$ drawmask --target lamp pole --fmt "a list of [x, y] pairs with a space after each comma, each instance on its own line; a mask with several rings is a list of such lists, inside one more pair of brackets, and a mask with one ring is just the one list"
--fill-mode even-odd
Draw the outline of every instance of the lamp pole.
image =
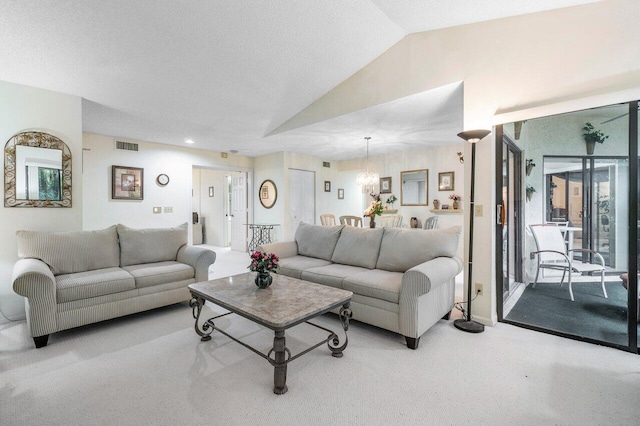
[[471, 173], [470, 198], [469, 242], [468, 263], [467, 297], [466, 310], [466, 318], [458, 319], [454, 321], [454, 326], [463, 331], [473, 333], [480, 333], [484, 331], [484, 325], [471, 319], [472, 290], [473, 256], [474, 221], [475, 211], [474, 201], [475, 193], [475, 165], [476, 143], [491, 133], [489, 130], [473, 130], [459, 133], [458, 136], [472, 144]]

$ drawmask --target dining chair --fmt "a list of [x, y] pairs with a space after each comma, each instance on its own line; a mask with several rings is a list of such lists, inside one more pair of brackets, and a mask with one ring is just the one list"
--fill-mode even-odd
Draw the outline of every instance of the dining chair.
[[334, 215], [332, 214], [322, 214], [320, 215], [321, 225], [324, 226], [335, 226], [336, 224], [336, 219]]
[[362, 217], [345, 215], [345, 216], [339, 216], [340, 224], [348, 226], [358, 227], [362, 227], [363, 226], [363, 222]]
[[380, 216], [377, 220], [380, 224], [381, 227], [393, 227], [398, 228], [402, 226], [403, 216], [396, 214], [386, 214]]
[[423, 229], [428, 230], [437, 228], [438, 218], [440, 217], [436, 216], [431, 216], [426, 219], [424, 224]]
[[[572, 272], [582, 273], [600, 272], [600, 281], [604, 297], [608, 298], [604, 282], [605, 263], [603, 258], [598, 252], [588, 249], [567, 249], [563, 235], [558, 226], [553, 224], [533, 224], [529, 226], [533, 235], [537, 250], [530, 253], [531, 260], [537, 258], [537, 267], [536, 276], [532, 287], [535, 288], [539, 278], [540, 271], [544, 269], [559, 270], [563, 272], [560, 282], [561, 287], [567, 274], [571, 301], [574, 301], [574, 295], [572, 289]], [[577, 251], [592, 254], [600, 261], [599, 265], [594, 263], [577, 261], [572, 258], [573, 252]], [[583, 256], [583, 258], [588, 258], [588, 256]]]

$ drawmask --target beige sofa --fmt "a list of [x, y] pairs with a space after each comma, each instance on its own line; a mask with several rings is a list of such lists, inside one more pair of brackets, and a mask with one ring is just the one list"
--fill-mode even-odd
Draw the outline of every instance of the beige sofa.
[[209, 250], [187, 246], [187, 223], [174, 228], [152, 229], [132, 229], [120, 224], [103, 230], [53, 233], [45, 232], [17, 231], [19, 259], [13, 270], [13, 288], [16, 293], [25, 297], [27, 321], [36, 347], [46, 346], [49, 334], [55, 332], [180, 302], [190, 300], [190, 295], [187, 286], [192, 283], [208, 280], [208, 267], [215, 262], [215, 253]]
[[295, 234], [295, 241], [275, 243], [261, 246], [259, 250], [276, 253], [280, 258], [280, 273], [285, 275], [354, 292], [351, 305], [354, 319], [404, 335], [408, 347], [414, 350], [418, 347], [420, 336], [441, 318], [448, 319], [454, 304], [455, 277], [462, 269], [462, 261], [456, 255], [460, 232], [460, 227], [423, 231], [395, 228], [384, 228], [372, 229], [340, 226], [326, 227], [301, 223]]

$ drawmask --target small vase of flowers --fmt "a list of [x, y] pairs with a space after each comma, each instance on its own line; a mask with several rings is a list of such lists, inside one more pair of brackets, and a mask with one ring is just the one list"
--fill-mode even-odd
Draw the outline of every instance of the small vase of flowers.
[[461, 196], [458, 195], [454, 193], [449, 196], [450, 199], [453, 200], [453, 209], [456, 210], [459, 208], [459, 201], [461, 200]]
[[369, 217], [370, 221], [369, 224], [370, 228], [375, 228], [375, 216], [378, 215], [378, 216], [382, 214], [384, 210], [379, 194], [375, 194], [371, 194], [373, 200], [370, 206], [364, 211], [363, 216], [365, 217]]
[[279, 266], [279, 259], [277, 255], [273, 253], [268, 254], [260, 251], [254, 251], [250, 256], [251, 262], [248, 268], [252, 271], [257, 272], [255, 283], [258, 288], [263, 289], [269, 287], [272, 282], [272, 276], [269, 274], [272, 272], [276, 273]]

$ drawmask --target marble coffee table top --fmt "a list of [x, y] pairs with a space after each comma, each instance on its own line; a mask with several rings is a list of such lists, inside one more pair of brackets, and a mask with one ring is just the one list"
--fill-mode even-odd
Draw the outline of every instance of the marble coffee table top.
[[352, 292], [272, 273], [273, 283], [266, 289], [260, 289], [254, 284], [255, 273], [244, 274], [188, 285], [193, 295], [197, 295], [222, 307], [274, 330], [283, 330], [320, 314], [331, 310], [349, 301], [352, 296]]

